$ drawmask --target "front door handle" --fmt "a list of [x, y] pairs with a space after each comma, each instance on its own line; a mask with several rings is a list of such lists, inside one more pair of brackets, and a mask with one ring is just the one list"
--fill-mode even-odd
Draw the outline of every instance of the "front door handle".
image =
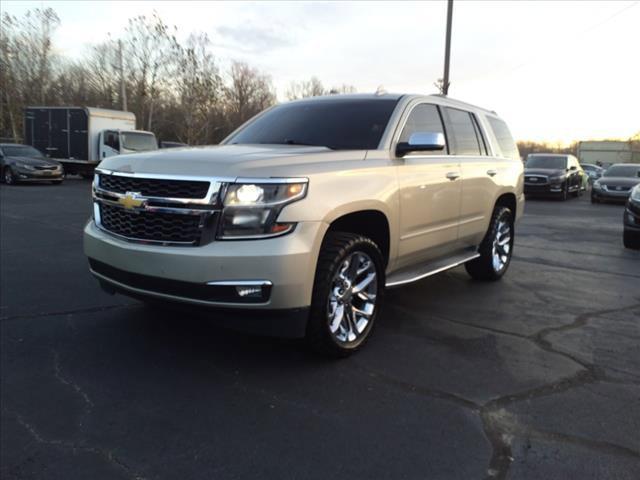
[[446, 174], [446, 178], [450, 179], [449, 180], [453, 181], [460, 177], [460, 174], [456, 172], [449, 172]]
[[496, 175], [498, 173], [497, 170], [491, 169], [487, 171], [487, 175], [488, 175], [492, 177]]

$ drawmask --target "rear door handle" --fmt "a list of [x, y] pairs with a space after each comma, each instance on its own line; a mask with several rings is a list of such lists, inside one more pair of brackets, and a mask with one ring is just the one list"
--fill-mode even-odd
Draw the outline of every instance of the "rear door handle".
[[450, 179], [449, 180], [453, 181], [460, 177], [460, 174], [456, 172], [449, 172], [446, 174], [446, 178]]
[[496, 175], [498, 173], [497, 170], [491, 169], [487, 171], [487, 175], [488, 175], [492, 177]]

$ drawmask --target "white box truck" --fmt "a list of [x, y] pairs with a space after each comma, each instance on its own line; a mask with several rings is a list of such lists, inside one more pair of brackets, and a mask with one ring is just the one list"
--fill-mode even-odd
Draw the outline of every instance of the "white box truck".
[[79, 174], [85, 177], [92, 177], [95, 166], [103, 159], [114, 155], [158, 149], [156, 136], [151, 132], [135, 130], [135, 116], [132, 112], [86, 107], [27, 107], [25, 111], [24, 132], [24, 143], [33, 146], [49, 157], [62, 162], [66, 174]]

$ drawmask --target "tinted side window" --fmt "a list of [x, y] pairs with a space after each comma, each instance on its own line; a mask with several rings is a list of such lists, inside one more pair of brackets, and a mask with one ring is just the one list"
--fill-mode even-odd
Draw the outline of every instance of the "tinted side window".
[[[440, 115], [436, 106], [431, 104], [420, 104], [413, 108], [401, 133], [399, 142], [407, 142], [412, 134], [418, 132], [425, 133], [427, 132], [444, 133], [444, 131]], [[434, 154], [438, 155], [442, 155], [444, 151], [436, 151], [430, 152], [420, 152], [420, 155]]]
[[492, 117], [487, 117], [487, 118], [496, 138], [499, 147], [503, 157], [506, 157], [515, 159], [519, 159], [520, 155], [517, 147], [505, 122], [499, 119]]
[[459, 109], [444, 107], [444, 119], [449, 142], [450, 142], [450, 153], [457, 155], [481, 155], [481, 151], [480, 146], [476, 132], [470, 113]]
[[471, 119], [472, 117], [474, 127], [478, 138], [478, 142], [479, 142], [481, 148], [482, 154], [487, 155], [488, 155], [488, 150], [484, 136], [484, 135], [476, 117], [474, 114], [471, 114]]

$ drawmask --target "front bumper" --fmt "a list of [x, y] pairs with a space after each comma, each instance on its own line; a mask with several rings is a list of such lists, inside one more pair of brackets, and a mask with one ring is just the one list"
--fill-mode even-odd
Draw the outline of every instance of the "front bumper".
[[[237, 309], [274, 310], [306, 308], [310, 305], [318, 253], [327, 225], [321, 222], [300, 222], [292, 233], [271, 239], [243, 241], [215, 241], [206, 245], [195, 247], [146, 245], [119, 239], [100, 229], [91, 220], [84, 229], [84, 251], [89, 260], [115, 269], [91, 269], [95, 276], [102, 282], [116, 290], [134, 297], [141, 296], [201, 306]], [[224, 296], [229, 291], [216, 290], [209, 298], [204, 291], [209, 283], [234, 285], [257, 280], [271, 283], [268, 298], [259, 302], [249, 302]]]
[[525, 195], [538, 195], [542, 196], [549, 195], [558, 195], [562, 194], [564, 187], [564, 183], [554, 184], [547, 183], [545, 184], [537, 184], [525, 183], [524, 187], [524, 191]]
[[629, 231], [635, 232], [640, 236], [640, 205], [636, 204], [634, 205], [629, 203], [625, 209], [623, 218], [624, 230]]
[[14, 172], [16, 179], [21, 182], [42, 182], [59, 181], [63, 179], [63, 170], [29, 170], [15, 169]]
[[630, 195], [630, 191], [624, 191], [620, 192], [602, 189], [598, 190], [592, 188], [591, 196], [596, 199], [602, 201], [626, 202]]

